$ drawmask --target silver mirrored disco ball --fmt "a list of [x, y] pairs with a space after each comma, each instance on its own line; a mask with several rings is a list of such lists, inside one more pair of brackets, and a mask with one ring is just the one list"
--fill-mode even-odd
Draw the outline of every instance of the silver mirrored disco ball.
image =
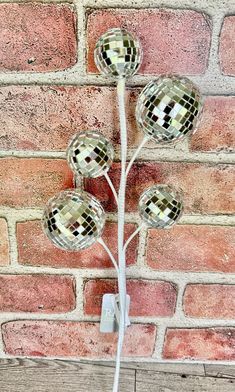
[[101, 73], [116, 76], [130, 77], [136, 73], [140, 65], [142, 57], [142, 52], [141, 48], [140, 43], [132, 34], [123, 29], [119, 28], [114, 28], [109, 30], [101, 36], [96, 44], [94, 53], [94, 57], [96, 65], [98, 69]]
[[44, 231], [48, 238], [59, 248], [70, 251], [74, 251], [86, 248], [91, 245], [101, 236], [105, 222], [105, 213], [98, 200], [97, 200], [91, 195], [85, 192], [72, 189], [70, 189], [60, 193], [49, 200], [45, 208], [43, 216], [43, 225]]
[[114, 152], [112, 144], [100, 133], [96, 131], [89, 131], [76, 134], [71, 141], [68, 147], [67, 152], [67, 160], [71, 168], [75, 174], [79, 174], [85, 177], [89, 177], [94, 178], [102, 175], [108, 171], [113, 162]]
[[140, 197], [139, 204], [139, 209], [140, 215], [144, 222], [149, 226], [160, 228], [168, 228], [177, 222], [177, 221], [181, 215], [183, 207], [179, 194], [170, 187], [166, 185], [154, 185], [143, 192]]
[[147, 84], [140, 94], [138, 100], [136, 108], [136, 117], [139, 127], [149, 136], [159, 142], [172, 142], [184, 138], [187, 134], [195, 129], [202, 107], [202, 99], [198, 89], [189, 79], [173, 76], [162, 76]]

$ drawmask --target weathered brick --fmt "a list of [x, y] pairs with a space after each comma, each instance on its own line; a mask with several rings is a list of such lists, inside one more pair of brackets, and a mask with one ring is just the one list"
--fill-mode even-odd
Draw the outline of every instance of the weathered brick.
[[235, 16], [227, 16], [224, 20], [220, 36], [220, 44], [219, 48], [220, 62], [221, 69], [224, 75], [235, 75], [235, 42], [234, 38], [235, 34]]
[[193, 329], [168, 329], [165, 338], [163, 355], [164, 359], [182, 359], [205, 360], [235, 360], [235, 328], [223, 327], [225, 328], [215, 328]]
[[59, 159], [50, 159], [32, 158], [28, 159], [24, 158], [0, 158], [0, 205], [16, 207], [42, 207], [51, 196], [60, 191], [73, 186], [73, 176], [65, 160]]
[[[83, 268], [107, 268], [114, 267], [107, 253], [100, 244], [96, 243], [87, 249], [82, 250], [78, 252], [69, 252], [58, 249], [47, 239], [42, 230], [41, 223], [40, 221], [29, 221], [25, 222], [17, 222], [17, 234], [19, 261], [20, 264], [31, 265], [46, 265], [56, 267]], [[117, 257], [117, 223], [107, 222], [102, 236], [104, 240], [110, 248], [114, 256]], [[127, 248], [127, 266], [135, 263], [137, 258], [138, 236], [136, 236]], [[134, 224], [127, 223], [125, 227], [125, 238], [127, 239], [136, 228]]]
[[[127, 280], [127, 292], [131, 297], [130, 315], [133, 316], [148, 316], [146, 317], [159, 316], [164, 317], [174, 315], [175, 307], [177, 296], [177, 290], [175, 286], [169, 282], [159, 281], [137, 280]], [[84, 313], [90, 315], [100, 315], [101, 311], [102, 296], [106, 293], [115, 293], [118, 291], [117, 286], [117, 281], [108, 279], [102, 279], [100, 280], [90, 280], [85, 283], [84, 292]]]
[[75, 24], [76, 20], [75, 13], [73, 7], [69, 5], [31, 3], [29, 4], [0, 4], [0, 70], [21, 71], [35, 71], [39, 72], [61, 70], [73, 66], [76, 62], [76, 53], [77, 49]]
[[[210, 214], [229, 213], [233, 213], [235, 206], [235, 201], [232, 197], [233, 185], [235, 182], [235, 173], [232, 165], [214, 164], [185, 163], [177, 162], [164, 162], [160, 163], [150, 162], [142, 162], [134, 165], [129, 175], [127, 183], [127, 211], [136, 211], [138, 202], [141, 192], [151, 185], [158, 183], [165, 183], [171, 185], [178, 190], [182, 190], [185, 210], [186, 213], [206, 213]], [[85, 188], [90, 192], [96, 195], [103, 203], [106, 210], [113, 211], [115, 207], [115, 202], [110, 190], [104, 178], [96, 179], [85, 179]], [[109, 174], [116, 188], [118, 187], [120, 175], [120, 164], [113, 164]]]
[[[98, 358], [100, 359], [114, 357], [116, 352], [117, 338], [117, 334], [106, 334], [100, 333], [98, 323], [62, 321], [40, 321], [20, 320], [3, 324], [2, 329], [4, 344], [6, 353], [14, 355], [33, 356], [49, 356], [68, 357], [66, 356], [79, 357]], [[127, 330], [123, 353], [124, 356], [135, 356], [148, 357], [152, 355], [155, 343], [156, 331], [156, 327], [151, 324], [134, 324]]]
[[184, 311], [187, 316], [200, 318], [229, 319], [235, 319], [235, 285], [217, 284], [188, 284], [185, 291], [184, 296]]
[[146, 257], [147, 263], [151, 268], [159, 270], [165, 270], [198, 271], [205, 272], [205, 271], [235, 273], [235, 262], [234, 258], [235, 248], [234, 240], [235, 230], [233, 227], [226, 227], [203, 225], [177, 225], [169, 230], [158, 230], [152, 229], [148, 231], [147, 248], [147, 253]]
[[61, 313], [71, 311], [75, 308], [75, 281], [71, 276], [43, 275], [33, 274], [35, 275], [0, 275], [0, 312], [26, 312], [49, 313]]
[[88, 17], [88, 64], [87, 68], [89, 72], [98, 72], [94, 63], [94, 47], [101, 34], [107, 30], [114, 27], [121, 27], [136, 34], [140, 40], [143, 47], [144, 55], [140, 73], [151, 74], [171, 72], [185, 74], [201, 74], [206, 71], [210, 45], [211, 33], [210, 19], [206, 15], [192, 10], [158, 9], [140, 10], [122, 9], [106, 9], [89, 12]]
[[235, 126], [235, 97], [223, 96], [210, 96], [205, 99], [202, 116], [199, 127], [195, 133], [190, 139], [190, 146], [192, 150], [199, 151], [230, 151], [235, 149], [235, 134], [234, 130]]
[[[117, 107], [116, 89], [109, 87], [84, 86], [80, 87], [68, 86], [0, 86], [0, 117], [1, 127], [0, 148], [6, 150], [47, 150], [51, 151], [56, 150], [65, 150], [71, 137], [77, 132], [90, 129], [100, 131], [115, 144], [119, 143], [119, 123]], [[135, 105], [139, 89], [128, 89], [126, 103], [128, 134], [128, 139], [129, 145], [137, 145], [143, 136], [142, 132], [137, 130], [135, 115]]]
[[4, 218], [0, 218], [0, 266], [4, 266], [9, 264], [10, 260], [9, 255], [9, 247], [8, 230], [7, 223], [5, 219]]

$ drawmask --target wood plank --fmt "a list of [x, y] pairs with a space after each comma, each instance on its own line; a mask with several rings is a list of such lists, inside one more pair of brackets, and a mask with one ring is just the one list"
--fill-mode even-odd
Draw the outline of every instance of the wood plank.
[[[204, 365], [202, 364], [171, 363], [167, 363], [139, 362], [138, 363], [134, 362], [122, 362], [121, 367], [124, 369], [148, 370], [153, 371], [160, 372], [177, 374], [194, 375], [199, 375], [204, 376], [205, 374]], [[115, 367], [115, 362], [109, 362], [101, 361], [98, 365]], [[89, 363], [86, 361], [82, 363]]]
[[179, 392], [177, 391], [186, 392], [235, 392], [235, 380], [231, 379], [216, 378], [212, 377], [192, 376], [187, 376], [175, 375], [171, 374], [148, 371], [137, 371], [136, 380], [136, 392]]
[[[114, 372], [114, 368], [90, 364], [82, 364], [78, 362], [72, 361], [49, 360], [43, 359], [2, 359], [0, 362], [0, 390], [6, 392], [76, 392], [110, 392], [112, 389]], [[122, 369], [121, 374], [120, 391], [125, 392], [135, 392], [135, 371], [130, 369]]]
[[205, 367], [205, 371], [207, 376], [221, 377], [228, 378], [235, 378], [235, 366], [233, 365], [207, 365], [206, 363]]

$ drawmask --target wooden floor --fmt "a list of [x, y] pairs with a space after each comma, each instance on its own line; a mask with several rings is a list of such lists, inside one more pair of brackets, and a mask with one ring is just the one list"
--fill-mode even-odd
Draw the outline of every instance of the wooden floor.
[[[112, 363], [103, 363], [95, 364], [56, 360], [9, 359], [5, 360], [0, 360], [0, 392], [76, 392], [111, 392], [112, 388], [114, 368]], [[121, 373], [121, 379], [120, 392], [183, 392], [235, 392], [235, 366], [205, 365], [151, 364], [144, 364], [124, 363]]]

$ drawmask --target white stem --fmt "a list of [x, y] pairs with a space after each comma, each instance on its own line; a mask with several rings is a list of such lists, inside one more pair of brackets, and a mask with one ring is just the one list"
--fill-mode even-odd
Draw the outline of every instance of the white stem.
[[109, 248], [103, 240], [102, 238], [99, 238], [97, 242], [99, 242], [103, 247], [109, 256], [118, 274], [119, 274], [119, 269], [116, 261], [112, 253]]
[[111, 180], [107, 172], [105, 172], [104, 175], [109, 185], [111, 190], [112, 190], [113, 195], [118, 206], [118, 198], [117, 193]]
[[126, 242], [124, 246], [124, 251], [125, 253], [128, 246], [132, 240], [139, 232], [143, 227], [145, 225], [141, 224], [130, 236]]
[[142, 148], [150, 138], [149, 138], [146, 134], [138, 147], [135, 151], [130, 161], [129, 162], [129, 163], [126, 170], [126, 176], [128, 176], [130, 170], [135, 160], [139, 153]]
[[119, 380], [121, 356], [126, 325], [125, 321], [126, 305], [126, 264], [124, 248], [124, 235], [125, 213], [125, 203], [126, 181], [126, 166], [127, 144], [126, 113], [125, 115], [125, 79], [122, 77], [120, 77], [118, 83], [117, 89], [118, 99], [119, 115], [120, 123], [121, 145], [121, 173], [119, 190], [118, 197], [118, 247], [119, 269], [119, 275], [118, 284], [119, 288], [120, 308], [120, 313], [119, 332], [116, 362], [115, 378], [114, 379], [113, 392], [118, 392], [119, 384]]

